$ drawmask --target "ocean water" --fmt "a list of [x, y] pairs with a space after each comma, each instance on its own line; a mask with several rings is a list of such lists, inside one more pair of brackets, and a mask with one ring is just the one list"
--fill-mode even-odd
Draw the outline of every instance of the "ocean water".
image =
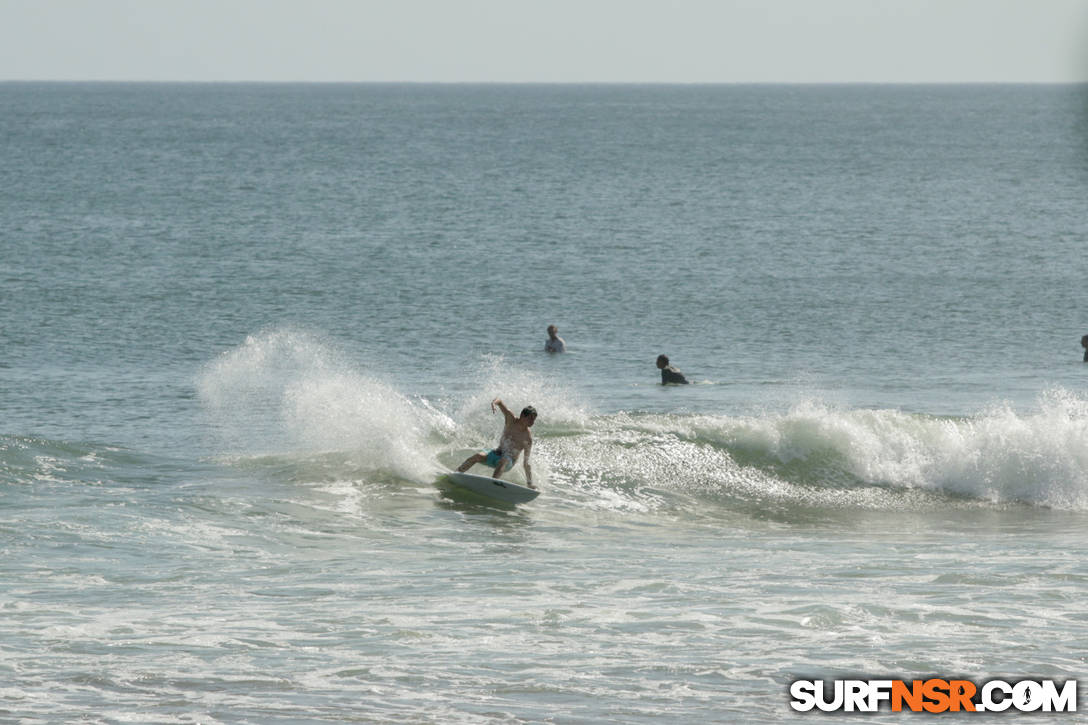
[[[536, 86], [0, 84], [0, 691], [0, 719], [9, 722], [301, 723], [770, 722], [804, 719], [787, 705], [793, 679], [847, 677], [1083, 678], [1088, 664], [1088, 365], [1082, 362], [1088, 256], [1088, 89], [1082, 86]], [[493, 397], [539, 409], [532, 463], [543, 494], [531, 504], [505, 508], [436, 485], [442, 470], [495, 443], [501, 422], [488, 406]], [[665, 352], [694, 384], [662, 387], [654, 359]], [[551, 322], [569, 346], [562, 356], [542, 352]]]

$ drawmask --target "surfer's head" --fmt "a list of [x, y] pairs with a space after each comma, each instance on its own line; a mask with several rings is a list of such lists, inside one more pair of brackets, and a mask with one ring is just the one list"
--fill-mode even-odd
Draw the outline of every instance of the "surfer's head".
[[550, 337], [553, 338], [557, 335], [558, 330], [556, 325], [552, 324], [547, 327], [547, 332]]
[[658, 369], [662, 369], [669, 365], [669, 359], [667, 355], [662, 354], [658, 356], [656, 363]]
[[527, 425], [532, 425], [535, 421], [537, 417], [537, 410], [532, 406], [526, 406], [521, 412], [520, 418], [526, 421]]
[[1084, 335], [1081, 339], [1081, 343], [1083, 347], [1088, 348], [1088, 335]]

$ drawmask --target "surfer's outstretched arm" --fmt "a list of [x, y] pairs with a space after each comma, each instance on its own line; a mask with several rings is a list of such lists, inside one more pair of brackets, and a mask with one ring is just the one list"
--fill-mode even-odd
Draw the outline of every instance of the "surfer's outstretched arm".
[[505, 405], [501, 399], [497, 398], [492, 401], [492, 407], [493, 413], [496, 406], [500, 409], [503, 414], [506, 421], [509, 422], [515, 419], [515, 417], [509, 409]]

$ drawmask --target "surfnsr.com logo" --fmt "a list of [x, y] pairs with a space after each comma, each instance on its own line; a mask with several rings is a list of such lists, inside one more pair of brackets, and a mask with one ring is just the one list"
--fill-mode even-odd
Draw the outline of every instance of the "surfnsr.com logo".
[[978, 685], [968, 680], [930, 678], [926, 680], [882, 680], [878, 679], [854, 680], [797, 680], [790, 685], [790, 707], [802, 713], [816, 710], [826, 712], [876, 712], [886, 705], [894, 712], [907, 711], [932, 713], [955, 712], [1077, 712], [1077, 681], [1023, 680], [1012, 682], [990, 680]]

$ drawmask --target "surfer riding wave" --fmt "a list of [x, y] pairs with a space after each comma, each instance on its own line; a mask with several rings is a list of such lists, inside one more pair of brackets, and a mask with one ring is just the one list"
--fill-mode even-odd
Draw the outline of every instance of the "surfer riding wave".
[[504, 414], [504, 427], [500, 437], [498, 446], [492, 450], [475, 454], [464, 461], [458, 468], [458, 472], [464, 472], [479, 462], [494, 468], [493, 477], [497, 479], [501, 478], [502, 474], [512, 469], [520, 455], [524, 451], [523, 465], [527, 486], [534, 488], [529, 460], [533, 441], [530, 428], [535, 422], [537, 415], [536, 409], [529, 405], [522, 410], [520, 416], [516, 418], [500, 399], [496, 398], [491, 402], [492, 413], [497, 407]]

